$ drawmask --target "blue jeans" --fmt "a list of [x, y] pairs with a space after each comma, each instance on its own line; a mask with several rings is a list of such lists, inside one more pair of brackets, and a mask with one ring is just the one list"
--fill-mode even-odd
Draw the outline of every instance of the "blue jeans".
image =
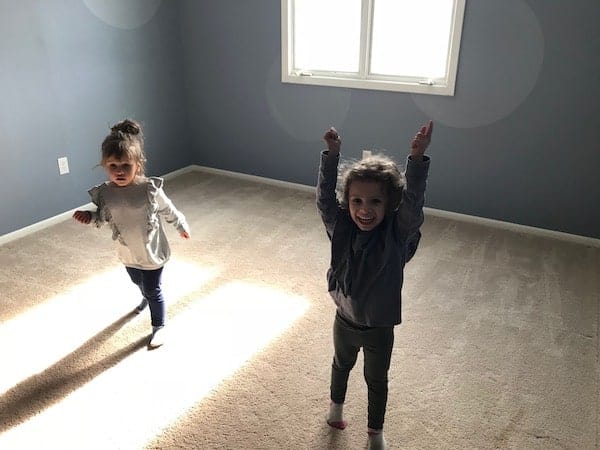
[[125, 267], [133, 283], [139, 287], [144, 298], [148, 301], [151, 317], [151, 323], [153, 327], [164, 326], [165, 320], [165, 305], [161, 287], [161, 279], [163, 268], [152, 270], [145, 270], [129, 267]]
[[363, 347], [364, 359], [364, 375], [368, 390], [368, 427], [374, 429], [382, 429], [387, 405], [388, 387], [388, 376], [394, 340], [394, 327], [365, 327], [351, 323], [336, 313], [333, 329], [334, 347], [334, 357], [332, 367], [330, 392], [332, 401], [339, 404], [344, 403], [349, 375], [356, 362], [359, 350]]

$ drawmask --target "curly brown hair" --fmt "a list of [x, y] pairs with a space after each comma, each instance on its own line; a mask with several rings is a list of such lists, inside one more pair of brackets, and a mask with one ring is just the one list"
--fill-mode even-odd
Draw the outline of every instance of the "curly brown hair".
[[131, 119], [125, 119], [110, 127], [111, 132], [106, 136], [102, 143], [102, 157], [100, 163], [103, 167], [108, 158], [114, 157], [118, 160], [125, 159], [130, 159], [140, 165], [142, 175], [144, 171], [146, 159], [144, 151], [144, 139], [141, 124]]
[[344, 164], [340, 169], [337, 186], [337, 198], [340, 205], [343, 209], [348, 209], [348, 196], [350, 184], [356, 180], [379, 182], [387, 199], [387, 213], [398, 209], [402, 199], [402, 192], [406, 183], [404, 174], [393, 160], [388, 156], [381, 154], [374, 154], [357, 161], [350, 161]]

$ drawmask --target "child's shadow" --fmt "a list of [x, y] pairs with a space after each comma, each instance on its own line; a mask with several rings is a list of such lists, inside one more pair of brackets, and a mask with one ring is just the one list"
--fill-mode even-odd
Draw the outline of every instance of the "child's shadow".
[[122, 317], [88, 340], [84, 344], [68, 355], [43, 371], [30, 377], [11, 388], [0, 397], [0, 434], [23, 422], [59, 401], [98, 375], [117, 364], [130, 355], [146, 346], [148, 341], [148, 336], [143, 337], [110, 355], [90, 365], [85, 365], [86, 361], [94, 356], [99, 347], [128, 322], [138, 315], [134, 312], [130, 312]]

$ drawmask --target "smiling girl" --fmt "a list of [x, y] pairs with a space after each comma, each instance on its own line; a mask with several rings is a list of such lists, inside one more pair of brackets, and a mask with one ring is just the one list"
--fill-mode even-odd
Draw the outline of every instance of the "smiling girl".
[[317, 206], [331, 242], [331, 263], [327, 274], [329, 291], [337, 307], [333, 329], [334, 355], [331, 372], [330, 401], [327, 423], [334, 428], [342, 429], [346, 427], [343, 411], [349, 375], [356, 362], [358, 353], [362, 347], [364, 356], [364, 374], [368, 391], [368, 449], [387, 449], [383, 433], [383, 426], [388, 394], [388, 376], [394, 339], [394, 326], [401, 323], [401, 294], [404, 266], [415, 254], [421, 236], [420, 227], [423, 222], [424, 195], [430, 159], [424, 153], [431, 140], [433, 125], [431, 121], [417, 132], [410, 144], [411, 149], [405, 173], [401, 173], [397, 165], [388, 157], [381, 155], [367, 157], [344, 168], [339, 176], [340, 182], [336, 192], [341, 139], [334, 127], [326, 131], [324, 138], [328, 148], [322, 151], [317, 186]]
[[98, 208], [94, 211], [76, 211], [72, 216], [79, 222], [85, 224], [93, 223], [98, 227], [105, 223], [110, 225], [119, 258], [124, 265], [133, 283], [139, 287], [143, 297], [142, 301], [134, 310], [139, 313], [149, 305], [152, 329], [149, 347], [154, 348], [164, 344], [162, 330], [165, 324], [165, 305], [161, 287], [161, 280], [163, 268], [170, 256], [170, 249], [161, 218], [174, 226], [185, 240], [190, 238], [190, 231], [184, 215], [178, 211], [163, 190], [163, 179], [155, 177], [145, 177], [144, 172], [145, 160], [143, 135], [140, 124], [132, 120], [126, 119], [113, 126], [110, 133], [102, 142], [102, 155], [100, 165], [105, 169], [109, 180], [88, 190], [93, 202]]

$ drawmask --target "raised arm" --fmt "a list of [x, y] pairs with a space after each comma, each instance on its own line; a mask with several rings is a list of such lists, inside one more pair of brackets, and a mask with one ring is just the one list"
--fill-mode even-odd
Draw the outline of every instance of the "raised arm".
[[323, 138], [328, 146], [329, 156], [335, 156], [339, 155], [341, 147], [341, 140], [340, 136], [338, 132], [334, 127], [330, 127], [326, 132]]
[[425, 189], [430, 159], [424, 154], [431, 141], [433, 129], [433, 122], [429, 121], [427, 125], [423, 125], [412, 139], [410, 145], [411, 151], [407, 161], [407, 165], [405, 174], [406, 180], [406, 185], [404, 189], [400, 206], [397, 216], [397, 224], [400, 230], [410, 234], [419, 228], [423, 222], [423, 210]]
[[410, 155], [414, 160], [419, 162], [423, 160], [423, 156], [425, 152], [431, 141], [432, 134], [433, 130], [433, 122], [430, 120], [427, 125], [423, 125], [417, 133], [413, 138], [410, 145], [411, 149]]
[[317, 207], [328, 234], [331, 237], [337, 216], [338, 208], [336, 197], [337, 170], [341, 145], [341, 139], [336, 129], [332, 127], [325, 132], [324, 138], [328, 149], [321, 152], [317, 186]]

